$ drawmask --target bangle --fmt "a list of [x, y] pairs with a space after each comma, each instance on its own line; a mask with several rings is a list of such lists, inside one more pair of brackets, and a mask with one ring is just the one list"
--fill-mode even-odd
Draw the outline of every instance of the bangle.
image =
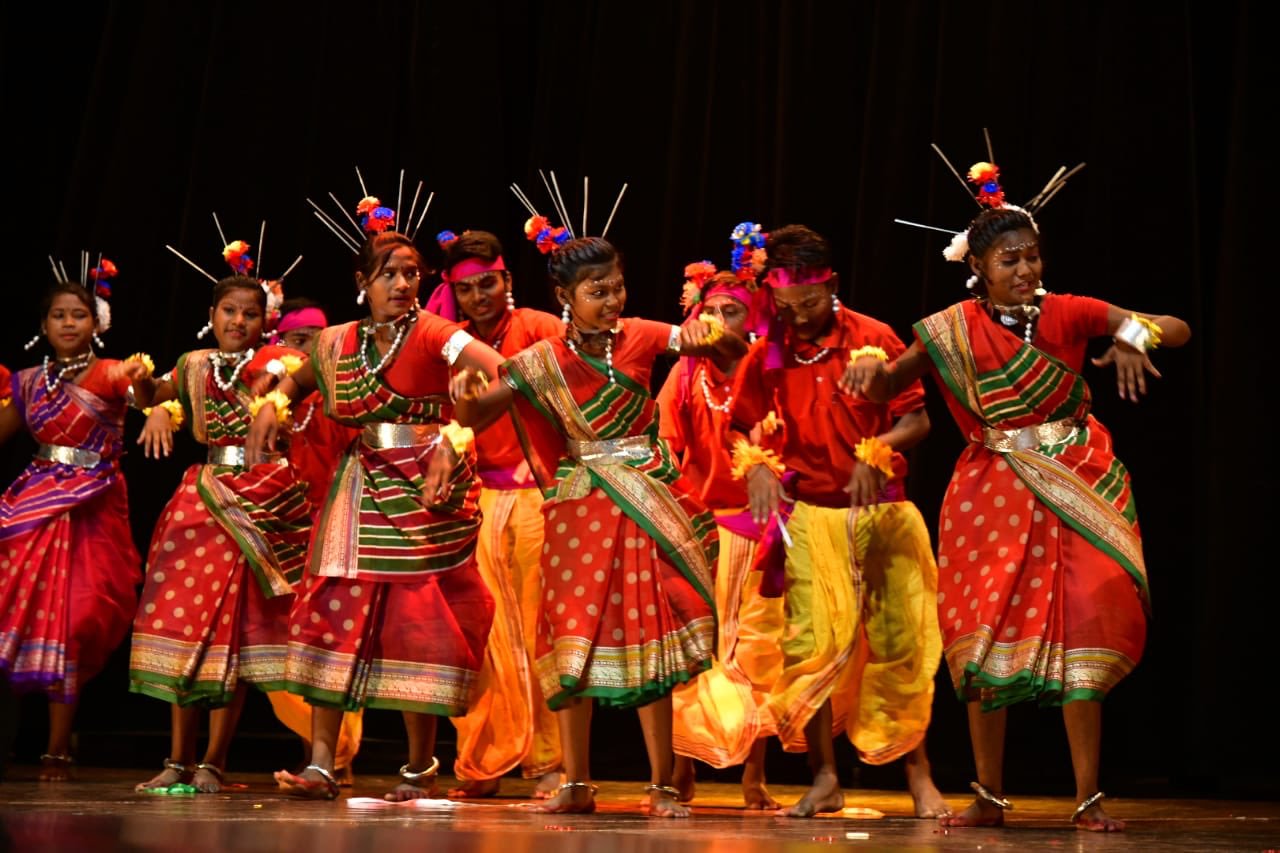
[[1116, 341], [1124, 343], [1141, 352], [1156, 349], [1160, 344], [1163, 330], [1155, 322], [1134, 313], [1123, 320], [1113, 336]]
[[264, 395], [254, 398], [249, 405], [249, 413], [251, 418], [256, 418], [258, 414], [265, 405], [270, 404], [274, 406], [277, 423], [281, 425], [288, 423], [290, 415], [290, 400], [286, 395], [276, 389]]
[[139, 362], [144, 366], [147, 372], [147, 376], [153, 376], [155, 367], [153, 360], [147, 353], [141, 352], [130, 355], [124, 362]]
[[170, 422], [170, 429], [175, 432], [180, 429], [185, 421], [185, 412], [180, 402], [176, 400], [169, 400], [152, 407], [144, 408], [142, 412], [144, 416], [150, 416], [155, 408], [163, 409], [169, 414]]
[[702, 312], [697, 319], [708, 326], [708, 334], [704, 337], [700, 343], [704, 346], [708, 346], [713, 344], [721, 338], [725, 333], [725, 326], [721, 317], [707, 312]]
[[892, 464], [893, 448], [877, 437], [872, 436], [862, 439], [855, 447], [855, 456], [860, 462], [878, 470], [891, 479], [894, 475]]
[[785, 473], [786, 468], [774, 451], [755, 445], [750, 444], [742, 438], [735, 442], [732, 454], [732, 460], [733, 466], [730, 472], [735, 479], [744, 479], [749, 471], [757, 465], [764, 465], [776, 475], [780, 477]]
[[852, 364], [862, 357], [871, 357], [886, 363], [889, 359], [887, 354], [882, 348], [873, 346], [863, 346], [864, 347], [851, 351], [849, 355], [849, 362]]
[[440, 434], [443, 439], [449, 442], [455, 454], [460, 458], [464, 456], [474, 440], [474, 433], [471, 428], [461, 426], [457, 421], [451, 421], [440, 428]]

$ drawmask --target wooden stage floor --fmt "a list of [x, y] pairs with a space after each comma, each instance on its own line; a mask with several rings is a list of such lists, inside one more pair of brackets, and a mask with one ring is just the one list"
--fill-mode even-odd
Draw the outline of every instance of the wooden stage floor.
[[[1030, 850], [1263, 851], [1280, 849], [1280, 803], [1178, 799], [1110, 800], [1111, 813], [1130, 822], [1128, 832], [1106, 836], [1075, 831], [1067, 821], [1074, 804], [1063, 798], [1018, 797], [1005, 829], [940, 829], [935, 822], [909, 818], [911, 802], [906, 793], [863, 790], [846, 792], [848, 806], [883, 813], [883, 817], [826, 816], [805, 821], [743, 810], [737, 786], [709, 783], [700, 785], [691, 820], [664, 820], [644, 815], [640, 782], [600, 782], [599, 812], [588, 816], [541, 815], [523, 808], [533, 783], [504, 778], [503, 797], [436, 809], [397, 806], [359, 808], [350, 797], [378, 797], [394, 783], [390, 777], [363, 776], [335, 802], [303, 802], [279, 794], [268, 774], [240, 774], [229, 781], [240, 786], [222, 794], [178, 797], [134, 793], [131, 785], [151, 775], [144, 771], [80, 768], [76, 783], [39, 783], [35, 767], [15, 766], [0, 787], [0, 851], [198, 851], [320, 853], [393, 853], [397, 851], [520, 853], [743, 851], [747, 853], [799, 853], [835, 847], [855, 849], [1026, 851]], [[783, 803], [793, 802], [804, 790], [796, 786], [773, 786], [770, 791]], [[969, 798], [958, 792], [947, 794], [954, 809], [963, 808]]]

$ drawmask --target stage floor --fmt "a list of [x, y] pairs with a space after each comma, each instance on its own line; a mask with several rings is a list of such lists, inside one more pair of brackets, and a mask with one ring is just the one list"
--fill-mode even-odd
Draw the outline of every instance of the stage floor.
[[[305, 802], [280, 795], [267, 774], [244, 774], [228, 780], [243, 786], [221, 794], [179, 797], [133, 793], [132, 785], [150, 775], [143, 771], [79, 768], [79, 782], [39, 783], [34, 767], [16, 766], [0, 786], [0, 851], [199, 851], [320, 853], [488, 851], [494, 853], [581, 853], [588, 851], [784, 851], [794, 853], [834, 846], [862, 849], [951, 850], [1197, 850], [1266, 851], [1280, 848], [1280, 803], [1200, 800], [1116, 799], [1107, 803], [1112, 814], [1128, 821], [1127, 832], [1105, 836], [1078, 832], [1066, 821], [1075, 804], [1060, 798], [1017, 797], [1005, 829], [940, 829], [935, 822], [908, 817], [912, 801], [905, 793], [864, 790], [846, 793], [847, 806], [884, 813], [882, 817], [825, 816], [804, 821], [743, 810], [737, 786], [707, 783], [699, 787], [692, 820], [647, 818], [642, 809], [642, 784], [629, 782], [600, 782], [599, 812], [588, 816], [542, 815], [523, 808], [533, 783], [504, 778], [503, 797], [432, 810], [403, 806], [359, 808], [349, 798], [379, 797], [394, 783], [390, 777], [363, 776], [335, 802]], [[783, 803], [794, 802], [804, 789], [794, 786], [773, 786], [770, 791]], [[947, 796], [954, 809], [964, 807], [969, 798], [958, 792]]]

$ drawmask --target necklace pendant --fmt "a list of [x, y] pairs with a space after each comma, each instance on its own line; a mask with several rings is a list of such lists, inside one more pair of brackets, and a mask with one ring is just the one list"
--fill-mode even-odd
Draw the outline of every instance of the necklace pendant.
[[1018, 319], [1008, 314], [1000, 314], [1000, 320], [1003, 325], [1010, 327], [1014, 326], [1018, 324]]

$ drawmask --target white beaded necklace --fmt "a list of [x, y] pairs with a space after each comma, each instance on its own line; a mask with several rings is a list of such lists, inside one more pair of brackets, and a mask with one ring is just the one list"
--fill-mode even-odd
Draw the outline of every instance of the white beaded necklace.
[[309, 408], [305, 417], [301, 422], [295, 422], [290, 428], [292, 432], [299, 433], [306, 429], [315, 413], [317, 404], [313, 403]]
[[[613, 367], [613, 356], [612, 352], [613, 338], [617, 331], [616, 326], [608, 331], [609, 338], [606, 338], [605, 351], [605, 359], [607, 368], [609, 384], [615, 384], [615, 379]], [[571, 337], [566, 333], [566, 343], [571, 352], [578, 355], [578, 350]]]
[[50, 370], [50, 359], [48, 355], [43, 358], [42, 372], [47, 392], [52, 394], [68, 375], [73, 376], [88, 366], [93, 359], [93, 353], [90, 351], [64, 362], [60, 360], [54, 364], [60, 368], [55, 373]]
[[712, 410], [727, 414], [730, 411], [733, 398], [732, 394], [727, 395], [723, 403], [714, 403], [707, 377], [707, 370], [705, 367], [700, 374], [700, 380], [705, 402], [708, 408]]
[[[417, 320], [417, 310], [411, 310], [405, 314], [391, 321], [379, 322], [368, 320], [360, 325], [361, 338], [359, 350], [362, 363], [366, 370], [376, 376], [389, 366], [395, 358], [408, 332]], [[375, 366], [370, 363], [368, 355], [369, 341], [379, 330], [393, 327], [397, 329], [396, 334], [387, 350], [381, 357]]]
[[824, 347], [812, 357], [807, 359], [802, 357], [793, 351], [793, 358], [799, 363], [803, 365], [813, 365], [830, 352], [830, 347]]
[[[212, 369], [212, 377], [217, 387], [225, 392], [230, 391], [234, 386], [240, 374], [253, 357], [255, 351], [253, 347], [243, 351], [234, 353], [226, 353], [216, 350], [211, 352], [209, 356]], [[228, 365], [233, 366], [229, 377], [225, 382], [220, 375], [220, 370]]]
[[[1041, 309], [1035, 304], [1021, 304], [1013, 306], [1000, 305], [987, 299], [987, 304], [998, 313], [1001, 324], [1007, 327], [1015, 326], [1020, 322], [1025, 324], [1023, 336], [1026, 344], [1031, 345], [1035, 333], [1036, 323]], [[1017, 318], [1016, 314], [1022, 314], [1022, 319]]]

